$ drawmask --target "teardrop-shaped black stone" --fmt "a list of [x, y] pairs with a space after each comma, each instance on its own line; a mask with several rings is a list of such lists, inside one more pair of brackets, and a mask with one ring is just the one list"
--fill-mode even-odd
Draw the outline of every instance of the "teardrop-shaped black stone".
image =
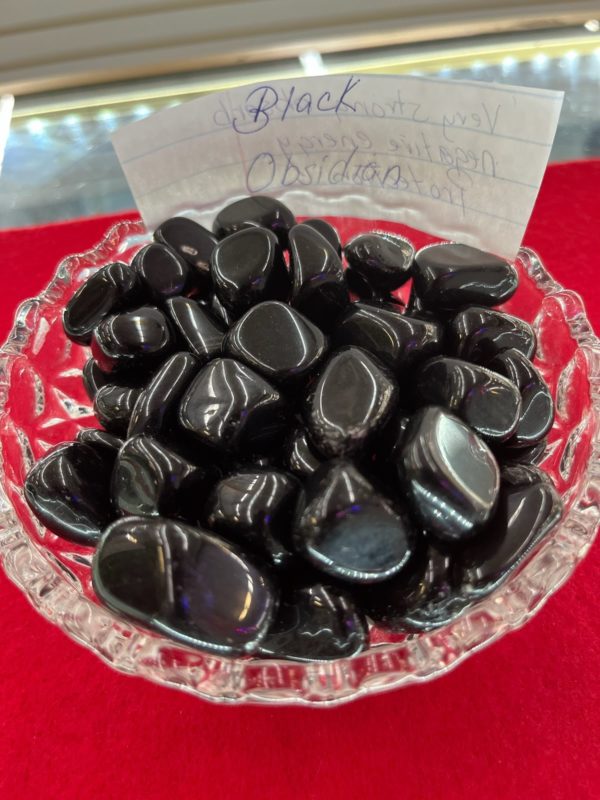
[[520, 318], [495, 310], [473, 306], [458, 313], [449, 324], [449, 345], [453, 354], [463, 359], [485, 364], [501, 351], [514, 348], [520, 351], [528, 358], [532, 358], [535, 352], [536, 340], [535, 333], [529, 324]]
[[118, 436], [125, 436], [127, 432], [132, 413], [140, 395], [141, 389], [115, 383], [109, 383], [99, 389], [94, 399], [94, 413], [102, 426], [112, 433]]
[[223, 326], [197, 302], [180, 296], [167, 301], [166, 306], [167, 312], [183, 344], [197, 359], [200, 366], [221, 354], [224, 336]]
[[290, 587], [283, 591], [276, 616], [265, 638], [258, 647], [261, 655], [298, 661], [327, 661], [340, 658], [348, 658], [361, 652], [368, 644], [368, 631], [365, 619], [348, 595], [340, 590], [321, 583], [317, 583], [306, 586]]
[[100, 600], [113, 610], [141, 622], [154, 630], [194, 647], [221, 655], [238, 655], [254, 652], [270, 627], [274, 614], [277, 597], [267, 576], [237, 549], [202, 530], [169, 519], [128, 517], [112, 524], [103, 536], [93, 560], [93, 586]]
[[129, 422], [127, 433], [128, 438], [143, 433], [156, 436], [168, 430], [175, 421], [181, 399], [199, 368], [198, 361], [189, 353], [181, 352], [173, 355], [161, 366], [148, 385], [141, 392], [133, 409]]
[[75, 293], [68, 302], [63, 314], [63, 325], [66, 335], [75, 342], [82, 344], [89, 344], [95, 327], [111, 312], [133, 305], [142, 300], [142, 289], [136, 270], [126, 264], [116, 262], [103, 267], [90, 277]]
[[422, 248], [416, 255], [413, 269], [414, 285], [417, 295], [426, 307], [441, 310], [457, 309], [469, 305], [494, 306], [505, 302], [512, 297], [518, 286], [518, 275], [513, 266], [506, 260], [468, 245], [448, 243], [431, 245]]
[[167, 356], [173, 345], [173, 338], [166, 316], [158, 309], [151, 306], [143, 306], [133, 311], [125, 312], [107, 317], [97, 327], [92, 338], [92, 354], [100, 368], [107, 373], [122, 369], [127, 370], [141, 368], [147, 369], [155, 366]]
[[315, 230], [322, 235], [341, 257], [342, 247], [340, 238], [338, 233], [334, 226], [329, 223], [325, 220], [320, 218], [311, 218], [302, 221], [302, 224], [307, 225]]
[[396, 235], [385, 233], [370, 232], [358, 236], [353, 239], [345, 246], [344, 251], [350, 269], [363, 280], [370, 289], [372, 295], [378, 296], [387, 294], [398, 288], [409, 280], [414, 256], [414, 248], [408, 240]]
[[215, 291], [225, 307], [237, 317], [257, 303], [267, 300], [287, 300], [290, 290], [290, 279], [285, 263], [282, 250], [275, 235], [266, 229], [257, 227], [242, 230], [219, 242], [212, 255], [211, 272]]
[[489, 368], [511, 380], [519, 389], [522, 402], [522, 407], [517, 427], [507, 446], [530, 447], [542, 439], [548, 432], [552, 426], [554, 418], [554, 403], [548, 386], [539, 372], [525, 355], [517, 350], [512, 349], [503, 351], [494, 357], [488, 364]]
[[287, 410], [285, 401], [281, 393], [256, 372], [232, 359], [223, 358], [210, 361], [197, 375], [182, 400], [179, 417], [181, 424], [203, 444], [221, 451], [247, 455], [266, 452], [278, 445], [284, 436], [287, 420]]
[[110, 493], [110, 481], [115, 456], [103, 447], [77, 442], [72, 442], [54, 447], [36, 463], [27, 476], [24, 486], [25, 497], [32, 510], [46, 528], [65, 539], [84, 545], [95, 545], [103, 530], [116, 516]]
[[95, 447], [99, 447], [103, 448], [109, 453], [116, 456], [118, 452], [123, 444], [123, 440], [119, 437], [106, 431], [99, 429], [81, 429], [77, 435], [77, 441], [82, 443], [89, 444]]
[[351, 462], [339, 459], [326, 463], [308, 480], [305, 489], [305, 496], [294, 532], [294, 540], [297, 550], [318, 569], [344, 581], [369, 583], [385, 580], [401, 570], [410, 557], [413, 546], [413, 534], [405, 516], [397, 511], [385, 498], [377, 493], [373, 487]]
[[390, 418], [398, 402], [399, 391], [397, 383], [389, 372], [378, 360], [359, 348], [347, 347], [336, 351], [327, 362], [313, 390], [305, 402], [304, 413], [311, 440], [323, 455], [330, 458], [355, 453], [363, 449], [368, 441]]
[[199, 279], [202, 286], [208, 287], [210, 283], [210, 259], [218, 239], [208, 230], [192, 220], [185, 217], [176, 216], [166, 220], [154, 231], [154, 240], [170, 247], [193, 268], [195, 278]]
[[253, 195], [234, 202], [225, 207], [219, 212], [214, 221], [213, 230], [216, 236], [221, 239], [245, 228], [258, 226], [268, 229], [276, 235], [282, 247], [287, 247], [288, 232], [295, 223], [295, 218], [292, 212], [281, 202], [271, 197], [260, 195]]
[[284, 446], [284, 463], [290, 471], [301, 478], [305, 478], [314, 473], [321, 466], [322, 461], [316, 454], [309, 441], [307, 433], [304, 428], [300, 427], [294, 430], [288, 438]]
[[437, 323], [409, 317], [397, 311], [379, 307], [368, 303], [357, 302], [350, 306], [332, 335], [332, 346], [337, 347], [345, 345], [353, 345], [364, 349], [376, 356], [396, 374], [406, 374], [419, 363], [441, 352], [443, 340], [443, 327]]
[[154, 242], [142, 248], [134, 257], [132, 264], [136, 269], [147, 294], [154, 303], [160, 304], [169, 298], [184, 294], [188, 288], [190, 281], [190, 268], [186, 261], [170, 248], [165, 245]]
[[459, 542], [477, 533], [491, 518], [497, 501], [500, 479], [499, 468], [489, 447], [461, 420], [440, 407], [427, 406], [414, 413], [405, 435], [399, 461], [399, 476], [414, 516], [423, 528], [442, 541]]
[[490, 443], [504, 442], [512, 436], [517, 428], [521, 413], [521, 397], [518, 389], [512, 381], [497, 373], [478, 365], [454, 358], [438, 357], [428, 361], [419, 368], [415, 380], [415, 395], [421, 405], [438, 405], [443, 406], [458, 416], [474, 430], [477, 434]]
[[230, 330], [227, 336], [224, 349], [226, 353], [251, 367], [275, 383], [280, 383], [289, 385], [303, 380], [313, 371], [323, 358], [327, 349], [327, 341], [320, 329], [289, 305], [276, 301], [267, 301], [252, 307]]
[[344, 277], [341, 259], [337, 252], [319, 233], [309, 226], [301, 224], [294, 226], [289, 235], [291, 272], [293, 284], [292, 288], [291, 305], [303, 314], [325, 332], [331, 331], [349, 302], [349, 296]]
[[285, 566], [293, 558], [290, 545], [296, 499], [300, 485], [294, 477], [281, 471], [255, 469], [226, 476], [215, 485], [207, 501], [204, 514], [205, 523], [212, 530], [230, 540], [237, 541], [247, 549], [255, 551], [270, 563], [277, 567]]

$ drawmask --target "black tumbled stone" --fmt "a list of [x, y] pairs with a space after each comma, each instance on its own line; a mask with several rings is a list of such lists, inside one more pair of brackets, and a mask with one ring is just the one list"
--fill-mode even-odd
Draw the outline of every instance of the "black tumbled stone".
[[[358, 276], [370, 290], [372, 296], [386, 295], [407, 282], [412, 275], [411, 271], [414, 255], [414, 249], [411, 243], [402, 237], [386, 233], [369, 232], [358, 236], [353, 239], [345, 246], [344, 251], [349, 267], [354, 275]], [[367, 296], [359, 291], [360, 296]]]
[[218, 239], [207, 229], [190, 219], [180, 216], [176, 216], [165, 221], [154, 231], [154, 240], [170, 247], [193, 268], [194, 276], [200, 281], [200, 285], [208, 287], [210, 283], [210, 259]]
[[534, 331], [528, 323], [521, 319], [500, 311], [475, 306], [463, 310], [456, 315], [449, 324], [448, 332], [449, 346], [452, 353], [458, 357], [478, 363], [486, 363], [498, 353], [508, 349], [517, 349], [529, 358], [534, 356], [536, 345], [536, 339]]
[[101, 370], [108, 373], [118, 370], [144, 369], [153, 368], [165, 358], [173, 347], [174, 339], [168, 322], [164, 314], [158, 309], [152, 306], [143, 306], [135, 310], [112, 315], [106, 318], [96, 327], [92, 339], [92, 354]]
[[221, 354], [224, 336], [223, 326], [206, 309], [193, 299], [181, 297], [176, 297], [167, 301], [166, 310], [183, 344], [197, 359], [200, 366]]
[[242, 229], [258, 226], [269, 230], [276, 235], [282, 247], [287, 247], [288, 232], [295, 223], [295, 218], [292, 212], [281, 202], [271, 197], [259, 195], [253, 195], [234, 202], [223, 208], [216, 217], [213, 226], [214, 233], [220, 239], [227, 237]]

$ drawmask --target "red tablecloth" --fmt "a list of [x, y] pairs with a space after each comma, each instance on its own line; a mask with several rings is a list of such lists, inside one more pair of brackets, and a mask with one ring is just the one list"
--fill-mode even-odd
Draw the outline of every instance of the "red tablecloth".
[[[473, 657], [440, 680], [331, 709], [220, 707], [115, 672], [36, 614], [18, 590], [0, 573], [0, 799], [5, 800], [113, 800], [208, 798], [332, 800], [369, 797], [416, 800], [464, 798], [526, 800], [600, 797], [600, 690], [600, 646], [598, 588], [600, 546], [596, 545], [565, 588], [524, 628]], [[600, 331], [600, 238], [599, 211], [600, 161], [552, 166], [548, 171], [524, 242], [538, 251], [557, 279], [584, 296], [592, 322]], [[0, 337], [6, 337], [17, 302], [40, 291], [61, 256], [93, 246], [114, 218], [104, 217], [24, 230], [0, 232], [3, 281], [0, 315]]]

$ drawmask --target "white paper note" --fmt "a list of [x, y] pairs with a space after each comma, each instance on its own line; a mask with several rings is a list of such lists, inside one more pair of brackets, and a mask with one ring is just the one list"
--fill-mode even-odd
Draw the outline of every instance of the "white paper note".
[[269, 82], [215, 93], [163, 111], [118, 130], [112, 140], [145, 223], [151, 229], [170, 216], [196, 208], [200, 220], [209, 225], [219, 206], [249, 193], [266, 194], [282, 199], [299, 215], [347, 215], [395, 220], [435, 235], [477, 246], [510, 258], [518, 250], [540, 186], [556, 130], [564, 93], [470, 81], [452, 81], [410, 76], [335, 75]]

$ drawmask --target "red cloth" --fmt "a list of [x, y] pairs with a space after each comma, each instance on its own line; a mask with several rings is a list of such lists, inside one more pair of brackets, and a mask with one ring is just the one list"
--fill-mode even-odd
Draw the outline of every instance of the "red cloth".
[[[362, 700], [334, 709], [219, 707], [113, 671], [35, 613], [18, 590], [0, 573], [0, 799], [10, 800], [113, 800], [211, 798], [331, 800], [361, 798], [519, 800], [599, 798], [600, 788], [598, 745], [600, 738], [600, 635], [597, 622], [600, 546], [596, 545], [568, 583], [527, 626], [474, 656], [446, 676], [434, 682]], [[547, 174], [524, 242], [538, 251], [556, 279], [584, 296], [592, 322], [600, 330], [600, 238], [598, 194], [600, 161], [552, 166]], [[17, 302], [40, 291], [61, 256], [89, 248], [100, 238], [113, 218], [103, 217], [26, 230], [0, 232], [4, 280], [0, 318], [0, 336], [6, 336]]]

